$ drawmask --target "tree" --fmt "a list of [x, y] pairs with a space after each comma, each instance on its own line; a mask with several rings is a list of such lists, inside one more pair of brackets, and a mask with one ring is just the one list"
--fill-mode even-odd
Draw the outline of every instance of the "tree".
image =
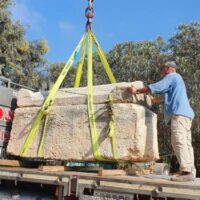
[[166, 44], [162, 38], [158, 37], [155, 41], [148, 41], [136, 43], [130, 42], [125, 43], [116, 45], [115, 48], [110, 51], [107, 56], [111, 67], [118, 81], [128, 81], [141, 80], [145, 80], [145, 83], [149, 83], [158, 79], [159, 72], [159, 68], [167, 58], [167, 55], [164, 54], [164, 50], [166, 49]]
[[9, 5], [13, 2], [10, 0], [2, 0], [0, 3], [0, 65], [2, 69], [3, 75], [18, 83], [37, 89], [41, 86], [42, 78], [38, 72], [38, 68], [44, 67], [45, 60], [42, 56], [48, 52], [48, 45], [45, 40], [41, 41], [28, 42], [25, 38], [25, 30], [23, 26], [18, 22], [12, 22], [8, 9]]
[[[60, 74], [65, 65], [65, 63], [61, 63], [63, 62], [59, 63], [54, 63], [50, 65], [50, 79], [51, 83], [55, 83], [55, 82]], [[62, 88], [73, 87], [74, 85], [75, 77], [76, 73], [76, 69], [72, 66], [69, 71], [64, 80], [63, 79], [63, 83], [61, 85]]]
[[16, 60], [17, 66], [20, 66], [19, 70], [11, 71], [9, 75], [12, 75], [12, 80], [15, 82], [31, 87], [37, 89], [41, 88], [42, 82], [44, 81], [44, 77], [45, 77], [43, 73], [39, 73], [44, 70], [45, 70], [46, 66], [46, 61], [43, 57], [43, 56], [48, 50], [48, 46], [46, 40], [41, 40], [43, 41], [36, 41], [30, 42], [28, 43], [28, 47], [25, 52], [20, 53], [20, 55], [17, 61]]

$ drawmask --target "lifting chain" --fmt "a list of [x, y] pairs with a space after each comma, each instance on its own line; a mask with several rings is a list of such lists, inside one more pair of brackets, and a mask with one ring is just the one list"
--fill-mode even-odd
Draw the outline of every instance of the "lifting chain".
[[88, 0], [88, 6], [85, 11], [85, 15], [87, 19], [86, 27], [86, 31], [89, 30], [91, 30], [92, 19], [94, 16], [94, 15], [93, 0]]

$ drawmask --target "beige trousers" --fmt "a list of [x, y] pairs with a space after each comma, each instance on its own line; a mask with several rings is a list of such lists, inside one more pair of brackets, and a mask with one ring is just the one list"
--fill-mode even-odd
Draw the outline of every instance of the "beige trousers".
[[190, 118], [178, 115], [176, 115], [172, 117], [171, 122], [171, 143], [175, 154], [180, 165], [180, 169], [181, 171], [192, 172], [195, 178], [196, 176], [196, 170], [194, 164], [194, 153], [191, 141], [191, 131], [192, 119], [190, 119]]

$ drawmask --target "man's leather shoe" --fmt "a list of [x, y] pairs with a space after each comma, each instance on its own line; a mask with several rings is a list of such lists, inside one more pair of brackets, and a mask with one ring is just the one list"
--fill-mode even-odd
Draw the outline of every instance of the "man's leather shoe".
[[195, 178], [194, 177], [192, 173], [190, 172], [180, 172], [182, 173], [177, 176], [173, 176], [171, 179], [171, 181], [181, 182], [194, 181]]

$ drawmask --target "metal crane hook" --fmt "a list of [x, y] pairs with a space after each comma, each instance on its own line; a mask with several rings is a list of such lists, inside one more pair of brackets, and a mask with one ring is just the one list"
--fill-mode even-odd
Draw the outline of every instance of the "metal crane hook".
[[87, 18], [86, 29], [87, 30], [91, 30], [92, 19], [94, 16], [94, 10], [92, 2], [93, 4], [93, 0], [88, 0], [88, 6], [85, 11], [85, 17]]

